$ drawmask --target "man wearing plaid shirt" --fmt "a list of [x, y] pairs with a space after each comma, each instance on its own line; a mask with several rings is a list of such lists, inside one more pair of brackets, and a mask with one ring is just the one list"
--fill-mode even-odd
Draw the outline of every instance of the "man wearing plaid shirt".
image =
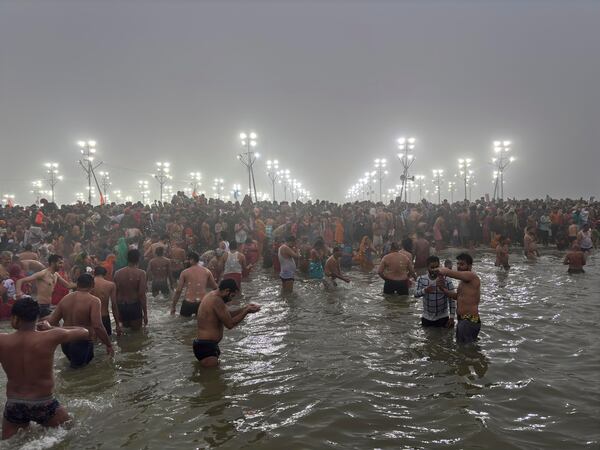
[[438, 270], [440, 263], [438, 256], [429, 256], [427, 260], [428, 273], [418, 277], [415, 293], [415, 297], [419, 298], [423, 297], [423, 311], [421, 321], [423, 326], [446, 327], [451, 328], [454, 324], [454, 319], [456, 308], [456, 300], [449, 298], [441, 288], [442, 286], [448, 291], [453, 291], [454, 287], [452, 282], [444, 277], [439, 276]]

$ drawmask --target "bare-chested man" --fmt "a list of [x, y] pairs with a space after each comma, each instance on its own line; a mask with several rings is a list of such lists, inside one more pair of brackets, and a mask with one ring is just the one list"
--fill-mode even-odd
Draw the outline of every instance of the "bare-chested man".
[[142, 321], [145, 327], [148, 323], [148, 316], [146, 296], [146, 273], [142, 270], [138, 268], [140, 257], [140, 252], [136, 249], [130, 249], [127, 254], [128, 266], [121, 269], [116, 272], [113, 278], [116, 285], [116, 297], [119, 317], [124, 327], [129, 327], [135, 330], [141, 329]]
[[24, 251], [18, 254], [19, 259], [24, 260], [34, 260], [38, 261], [39, 257], [37, 253], [32, 250], [32, 244], [28, 244], [24, 246]]
[[584, 273], [583, 265], [586, 265], [586, 260], [585, 255], [577, 241], [573, 241], [571, 248], [566, 255], [563, 262], [565, 265], [569, 265], [568, 272], [570, 274]]
[[324, 268], [325, 277], [323, 280], [327, 288], [332, 288], [337, 286], [336, 279], [340, 279], [347, 283], [351, 281], [350, 279], [342, 274], [340, 264], [340, 259], [342, 256], [342, 251], [341, 247], [337, 246], [333, 248], [333, 254], [327, 259]]
[[430, 242], [426, 240], [424, 234], [422, 230], [418, 230], [416, 234], [416, 238], [413, 245], [415, 258], [414, 265], [415, 271], [419, 276], [427, 273], [428, 269], [427, 259], [429, 258], [430, 254]]
[[537, 248], [536, 240], [533, 227], [527, 227], [526, 230], [523, 243], [524, 247], [524, 253], [527, 259], [532, 261], [536, 259], [539, 255]]
[[481, 323], [478, 308], [480, 300], [480, 279], [472, 270], [473, 258], [467, 253], [462, 253], [457, 256], [457, 271], [451, 270], [444, 267], [438, 270], [441, 275], [460, 280], [456, 293], [441, 285], [439, 286], [446, 296], [457, 300], [457, 316], [458, 322], [456, 328], [456, 335], [457, 343], [465, 344], [476, 342], [481, 327]]
[[178, 280], [180, 275], [184, 268], [184, 265], [186, 258], [185, 250], [182, 246], [181, 242], [174, 242], [170, 248], [171, 270], [172, 280]]
[[36, 329], [36, 323], [39, 316], [40, 305], [30, 297], [25, 297], [16, 301], [12, 308], [11, 326], [17, 331], [10, 334], [0, 333], [0, 362], [7, 376], [6, 393], [7, 400], [5, 405], [1, 439], [8, 439], [20, 430], [28, 427], [31, 420], [45, 427], [57, 427], [70, 419], [66, 409], [58, 403], [53, 394], [54, 385], [53, 370], [55, 348], [60, 345], [90, 338], [88, 330], [80, 327], [68, 328], [51, 328], [47, 322], [41, 323]]
[[296, 238], [291, 235], [286, 238], [286, 243], [280, 246], [278, 250], [278, 258], [280, 266], [280, 278], [282, 282], [282, 293], [291, 293], [293, 290], [296, 268], [296, 260], [300, 257], [295, 247], [296, 243]]
[[110, 304], [114, 320], [115, 320], [115, 329], [117, 336], [120, 336], [122, 333], [116, 300], [116, 285], [115, 283], [105, 279], [107, 272], [106, 268], [97, 265], [94, 270], [94, 287], [91, 293], [100, 299], [101, 303], [101, 308], [102, 322], [108, 335], [112, 335], [112, 330], [109, 309], [109, 304]]
[[60, 255], [53, 254], [48, 257], [49, 266], [45, 269], [24, 278], [17, 280], [16, 285], [16, 292], [17, 298], [23, 295], [21, 288], [24, 283], [35, 281], [36, 285], [36, 299], [40, 305], [40, 317], [42, 318], [51, 314], [51, 309], [52, 293], [57, 282], [69, 289], [74, 289], [76, 285], [63, 279], [57, 272], [61, 270], [63, 266], [63, 259]]
[[405, 251], [401, 253], [397, 242], [392, 242], [390, 249], [391, 251], [381, 259], [378, 271], [379, 276], [384, 280], [384, 294], [392, 294], [397, 293], [400, 295], [409, 295], [409, 277], [416, 277], [411, 259], [407, 255]]
[[496, 255], [495, 266], [502, 267], [506, 270], [510, 269], [509, 260], [509, 252], [510, 238], [504, 236], [500, 236], [498, 245], [496, 247]]
[[184, 288], [186, 289], [185, 295], [180, 310], [180, 315], [184, 317], [190, 317], [194, 314], [197, 314], [200, 303], [206, 294], [207, 287], [211, 289], [216, 289], [217, 285], [210, 270], [198, 264], [200, 259], [198, 254], [191, 251], [188, 255], [188, 263], [191, 265], [181, 273], [176, 290], [173, 296], [171, 307], [171, 315], [175, 314], [177, 303]]
[[156, 297], [161, 292], [165, 298], [168, 298], [170, 294], [170, 288], [174, 283], [172, 276], [171, 260], [164, 256], [164, 247], [158, 246], [155, 250], [155, 257], [150, 260], [147, 269], [148, 281], [151, 281], [151, 291], [153, 296]]
[[86, 366], [94, 358], [94, 337], [98, 337], [101, 342], [106, 346], [107, 352], [111, 357], [114, 353], [111, 342], [102, 323], [101, 314], [101, 300], [90, 293], [95, 284], [92, 275], [86, 273], [79, 276], [77, 280], [77, 290], [65, 296], [57, 306], [48, 319], [48, 323], [53, 326], [58, 326], [61, 318], [65, 327], [86, 327], [90, 332], [90, 338], [62, 344], [61, 349], [69, 361], [72, 368], [80, 368]]
[[235, 295], [238, 291], [237, 285], [233, 279], [225, 279], [220, 282], [218, 289], [211, 292], [204, 297], [201, 302], [198, 310], [197, 321], [198, 328], [197, 337], [193, 343], [193, 350], [196, 357], [200, 362], [203, 367], [214, 367], [218, 365], [219, 361], [220, 350], [218, 344], [222, 340], [224, 327], [231, 329], [243, 320], [247, 314], [255, 313], [260, 310], [260, 306], [252, 303], [234, 312], [230, 312], [226, 305]]

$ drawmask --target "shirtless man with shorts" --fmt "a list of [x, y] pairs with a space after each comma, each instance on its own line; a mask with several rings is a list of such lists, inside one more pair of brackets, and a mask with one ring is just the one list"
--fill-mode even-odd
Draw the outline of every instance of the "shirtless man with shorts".
[[65, 327], [83, 327], [89, 330], [90, 337], [85, 339], [62, 344], [62, 351], [70, 362], [71, 368], [80, 368], [86, 366], [94, 358], [94, 337], [98, 337], [101, 342], [106, 345], [108, 356], [114, 355], [113, 347], [102, 322], [101, 313], [101, 300], [90, 293], [94, 286], [94, 279], [91, 275], [86, 273], [79, 276], [77, 280], [77, 290], [66, 295], [61, 301], [48, 319], [49, 324], [56, 327], [62, 318]]
[[325, 278], [323, 280], [327, 288], [332, 288], [337, 286], [336, 279], [340, 279], [347, 283], [351, 282], [351, 279], [341, 274], [340, 260], [342, 256], [342, 251], [341, 247], [337, 246], [333, 248], [333, 253], [327, 260], [324, 267]]
[[206, 294], [207, 287], [211, 289], [217, 289], [217, 285], [210, 270], [198, 264], [200, 259], [198, 254], [194, 252], [189, 252], [188, 259], [189, 267], [181, 272], [178, 282], [176, 290], [173, 296], [170, 314], [174, 315], [176, 311], [176, 306], [180, 296], [184, 288], [186, 289], [185, 296], [180, 309], [180, 315], [184, 317], [190, 317], [194, 314], [197, 314], [200, 303]]
[[88, 329], [78, 327], [70, 328], [53, 328], [45, 321], [36, 326], [39, 315], [40, 305], [30, 297], [25, 297], [16, 301], [12, 308], [11, 325], [16, 331], [10, 334], [0, 333], [0, 362], [6, 374], [7, 379], [6, 390], [6, 400], [2, 429], [2, 439], [9, 439], [21, 429], [26, 429], [32, 420], [45, 427], [57, 427], [70, 419], [66, 410], [55, 398], [53, 394], [54, 385], [53, 370], [55, 349], [59, 345], [90, 338]]
[[400, 295], [409, 295], [409, 277], [416, 277], [411, 259], [407, 256], [406, 252], [401, 252], [397, 243], [393, 242], [391, 245], [391, 252], [384, 256], [380, 263], [378, 271], [379, 276], [384, 280], [384, 294], [392, 294], [397, 293]]
[[570, 274], [577, 274], [585, 272], [582, 266], [586, 265], [586, 258], [584, 253], [579, 245], [577, 241], [573, 241], [571, 248], [566, 255], [563, 262], [565, 265], [569, 265], [568, 272]]
[[16, 285], [16, 289], [17, 299], [23, 295], [21, 288], [24, 283], [35, 281], [36, 285], [36, 299], [40, 305], [40, 317], [42, 318], [51, 314], [52, 293], [57, 282], [69, 289], [74, 289], [76, 285], [63, 279], [57, 272], [61, 270], [63, 266], [63, 259], [60, 255], [53, 254], [48, 257], [49, 267], [27, 277], [17, 280]]
[[129, 327], [135, 330], [139, 330], [142, 326], [142, 320], [145, 327], [148, 323], [148, 317], [146, 295], [146, 273], [138, 267], [141, 255], [138, 249], [130, 249], [127, 254], [128, 266], [121, 269], [116, 272], [113, 278], [116, 285], [116, 301], [118, 309], [118, 315], [124, 327]]
[[296, 238], [291, 235], [286, 238], [286, 243], [280, 246], [278, 250], [278, 258], [280, 266], [280, 278], [282, 282], [282, 293], [291, 293], [293, 290], [296, 268], [296, 260], [300, 257], [296, 249]]
[[460, 280], [458, 288], [456, 292], [449, 290], [442, 285], [438, 286], [449, 298], [457, 300], [457, 316], [456, 337], [457, 343], [462, 344], [474, 343], [477, 339], [481, 327], [481, 323], [478, 308], [480, 301], [480, 279], [472, 270], [473, 259], [468, 253], [462, 253], [457, 256], [457, 271], [451, 270], [444, 267], [439, 269], [439, 274], [452, 278]]
[[219, 362], [220, 350], [218, 344], [223, 339], [223, 327], [231, 329], [241, 322], [245, 318], [247, 314], [255, 313], [260, 310], [260, 306], [252, 303], [231, 313], [226, 305], [235, 295], [238, 291], [237, 285], [233, 279], [226, 279], [221, 281], [217, 289], [206, 295], [202, 300], [198, 309], [197, 320], [198, 329], [197, 336], [193, 343], [193, 350], [196, 357], [200, 362], [201, 366], [206, 367], [213, 367], [217, 366]]
[[534, 228], [528, 227], [525, 232], [523, 245], [524, 247], [524, 254], [528, 260], [535, 261], [539, 255], [537, 248], [536, 239], [534, 233]]
[[94, 270], [94, 289], [90, 292], [101, 300], [101, 308], [102, 322], [108, 335], [112, 335], [112, 330], [109, 312], [109, 302], [110, 304], [115, 322], [115, 327], [117, 336], [120, 336], [122, 333], [116, 300], [116, 284], [105, 279], [108, 270], [101, 266], [97, 266]]
[[504, 236], [500, 236], [499, 242], [496, 248], [496, 255], [495, 266], [502, 267], [506, 270], [510, 269], [509, 260], [509, 249], [510, 239]]
[[170, 294], [170, 288], [174, 283], [172, 276], [171, 260], [164, 256], [164, 247], [158, 246], [154, 252], [155, 256], [149, 261], [147, 269], [148, 281], [151, 281], [151, 291], [153, 296], [156, 297], [161, 292], [165, 298], [168, 298]]

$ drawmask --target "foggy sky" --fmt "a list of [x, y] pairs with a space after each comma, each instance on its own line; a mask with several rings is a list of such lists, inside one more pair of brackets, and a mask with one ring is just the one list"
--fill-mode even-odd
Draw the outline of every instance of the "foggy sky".
[[67, 180], [57, 186], [57, 202], [73, 202], [75, 192], [85, 190], [84, 174], [77, 165], [79, 139], [97, 139], [99, 157], [111, 173], [114, 187], [137, 199], [137, 179], [149, 179], [156, 160], [172, 162], [176, 189], [184, 186], [189, 171], [202, 171], [204, 188], [210, 190], [214, 176], [223, 177], [228, 188], [235, 182], [245, 184], [244, 169], [235, 157], [239, 150], [239, 131], [256, 130], [263, 162], [256, 165], [258, 189], [270, 192], [263, 160], [275, 157], [314, 193], [314, 197], [339, 200], [365, 170], [370, 170], [376, 157], [388, 157], [391, 173], [385, 187], [398, 183], [399, 169], [394, 140], [402, 135], [418, 138], [414, 171], [430, 177], [436, 167], [454, 174], [459, 156], [473, 158], [477, 185], [473, 194], [492, 193], [492, 139], [512, 139], [516, 161], [506, 172], [505, 196], [530, 197], [599, 196], [600, 136], [600, 1], [550, 1], [460, 2], [456, 1], [382, 2], [169, 2], [53, 1], [0, 3], [0, 194], [16, 193], [18, 203], [31, 203], [30, 182], [44, 176], [43, 162], [58, 161]]

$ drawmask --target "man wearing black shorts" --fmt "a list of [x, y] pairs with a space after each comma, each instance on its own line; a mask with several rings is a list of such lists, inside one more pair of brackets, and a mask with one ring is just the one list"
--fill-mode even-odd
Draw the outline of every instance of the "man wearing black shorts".
[[140, 257], [140, 251], [133, 249], [128, 251], [127, 258], [128, 266], [117, 271], [114, 276], [117, 291], [116, 296], [119, 316], [124, 327], [129, 327], [135, 330], [140, 329], [143, 323], [145, 327], [148, 323], [148, 318], [146, 298], [146, 273], [142, 270], [138, 268]]

